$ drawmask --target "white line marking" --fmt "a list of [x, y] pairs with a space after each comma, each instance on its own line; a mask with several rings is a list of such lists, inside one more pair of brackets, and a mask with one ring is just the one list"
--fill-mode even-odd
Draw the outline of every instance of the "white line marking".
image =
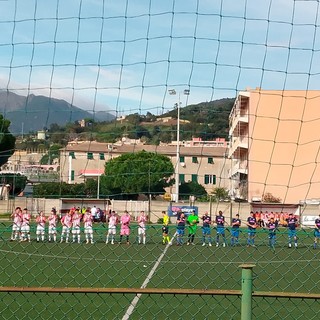
[[[143, 283], [140, 288], [142, 289], [146, 287], [154, 274], [156, 270], [160, 264], [166, 253], [168, 249], [171, 245], [176, 235], [176, 233], [175, 233], [170, 241], [166, 246], [164, 250], [156, 262], [151, 270]], [[139, 301], [142, 295], [143, 294], [137, 294], [130, 304], [123, 317], [122, 320], [128, 320], [133, 312]]]
[[[318, 263], [319, 261], [316, 255], [313, 259], [291, 260], [254, 260], [250, 261], [246, 260], [238, 261], [227, 261], [229, 262], [221, 261], [191, 261], [175, 260], [171, 259], [164, 262], [167, 264], [188, 264], [188, 265], [192, 264], [203, 265], [207, 264], [214, 265], [238, 265], [244, 263], [267, 264], [287, 264], [291, 263], [295, 264], [300, 263]], [[107, 258], [83, 257], [78, 257], [55, 255], [41, 254], [16, 251], [6, 250], [0, 249], [0, 253], [12, 254], [22, 256], [24, 255], [29, 256], [48, 258], [55, 259], [61, 259], [79, 261], [99, 261], [117, 262], [130, 263], [128, 262], [141, 263], [146, 263], [150, 264], [155, 262], [155, 260], [151, 260], [125, 259], [111, 259]]]

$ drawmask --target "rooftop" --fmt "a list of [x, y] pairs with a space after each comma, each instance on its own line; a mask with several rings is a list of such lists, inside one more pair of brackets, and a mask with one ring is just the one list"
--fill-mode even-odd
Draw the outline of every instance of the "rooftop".
[[[148, 152], [153, 152], [170, 156], [176, 155], [176, 146], [170, 145], [165, 146], [147, 145], [125, 145], [119, 146], [113, 145], [106, 143], [102, 143], [86, 141], [78, 144], [68, 145], [60, 150], [67, 152], [85, 152], [102, 153], [119, 154], [137, 152], [144, 150]], [[227, 147], [191, 146], [190, 147], [180, 146], [180, 156], [201, 156], [224, 157], [227, 151]]]

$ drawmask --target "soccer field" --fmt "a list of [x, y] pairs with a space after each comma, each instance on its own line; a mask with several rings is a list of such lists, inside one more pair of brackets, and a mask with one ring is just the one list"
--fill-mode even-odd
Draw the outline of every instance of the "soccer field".
[[[239, 246], [215, 247], [201, 246], [201, 229], [198, 230], [195, 246], [176, 246], [174, 241], [172, 246], [161, 245], [161, 225], [154, 225], [147, 230], [147, 245], [138, 245], [135, 238], [136, 229], [132, 226], [131, 244], [105, 244], [105, 226], [95, 225], [95, 244], [89, 244], [36, 242], [34, 232], [32, 242], [10, 242], [10, 226], [3, 224], [1, 231], [0, 254], [1, 286], [25, 287], [86, 288], [167, 288], [192, 290], [201, 289], [241, 290], [241, 263], [254, 263], [254, 290], [262, 291], [318, 293], [319, 251], [312, 249], [313, 235], [312, 231], [299, 231], [299, 248], [288, 248], [285, 230], [278, 232], [275, 250], [268, 246], [268, 234], [262, 230], [257, 232], [256, 247], [246, 247], [246, 229], [241, 233]], [[236, 296], [218, 296], [143, 294], [137, 298], [135, 294], [105, 293], [9, 293], [1, 292], [2, 315], [7, 319], [66, 319], [123, 319], [128, 309], [132, 319], [240, 319], [240, 298]], [[268, 298], [254, 298], [254, 318], [267, 319], [292, 318], [292, 314], [303, 315], [309, 319], [319, 316], [319, 303], [313, 300], [296, 300]], [[170, 231], [172, 237], [175, 230], [173, 226]], [[228, 240], [231, 235], [227, 232]]]

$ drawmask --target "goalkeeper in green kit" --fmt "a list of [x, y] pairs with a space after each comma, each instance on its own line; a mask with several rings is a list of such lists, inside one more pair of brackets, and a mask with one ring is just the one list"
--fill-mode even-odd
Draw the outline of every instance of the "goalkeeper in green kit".
[[187, 221], [189, 234], [188, 235], [188, 240], [187, 245], [191, 245], [190, 244], [194, 245], [194, 240], [197, 228], [197, 225], [199, 222], [198, 216], [194, 213], [196, 212], [194, 211], [188, 216]]

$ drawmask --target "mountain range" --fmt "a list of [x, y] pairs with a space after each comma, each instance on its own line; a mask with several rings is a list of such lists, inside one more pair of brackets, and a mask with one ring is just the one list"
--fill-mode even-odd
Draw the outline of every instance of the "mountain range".
[[116, 117], [109, 112], [100, 111], [93, 113], [84, 110], [71, 104], [64, 100], [52, 98], [40, 95], [31, 94], [27, 96], [23, 96], [6, 90], [0, 90], [0, 111], [6, 119], [10, 120], [11, 124], [9, 130], [14, 135], [38, 131], [50, 127], [50, 125], [55, 123], [61, 126], [65, 126], [67, 123], [90, 118], [98, 122], [103, 121], [111, 121]]

